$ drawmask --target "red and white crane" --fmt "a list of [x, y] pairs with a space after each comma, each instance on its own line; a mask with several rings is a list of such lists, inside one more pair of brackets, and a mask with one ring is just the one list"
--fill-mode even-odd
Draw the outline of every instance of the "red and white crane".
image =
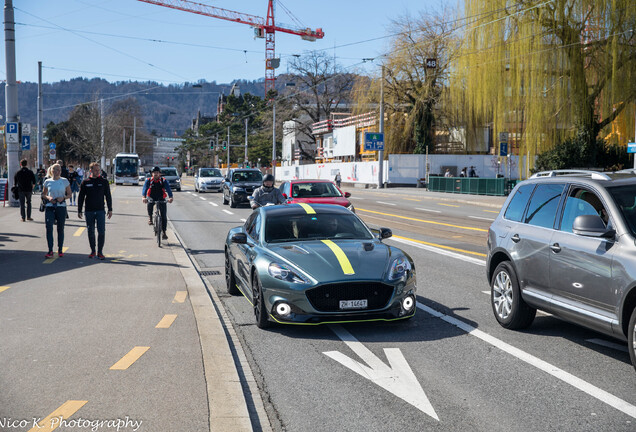
[[300, 36], [303, 40], [313, 41], [324, 38], [324, 33], [320, 27], [315, 30], [308, 28], [293, 28], [278, 26], [275, 25], [274, 14], [274, 0], [268, 0], [267, 19], [261, 17], [229, 10], [187, 0], [137, 0], [139, 1], [220, 19], [249, 25], [253, 27], [255, 32], [256, 37], [265, 38], [265, 95], [270, 90], [275, 89], [275, 68], [278, 67], [280, 60], [275, 57], [275, 32], [277, 31], [296, 35]]

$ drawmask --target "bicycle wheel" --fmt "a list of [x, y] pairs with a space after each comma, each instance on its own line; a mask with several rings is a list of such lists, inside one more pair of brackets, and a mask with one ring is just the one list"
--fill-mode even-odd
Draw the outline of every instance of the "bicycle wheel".
[[155, 212], [154, 227], [157, 243], [158, 247], [161, 247], [161, 236], [162, 230], [161, 232], [162, 222], [161, 215], [158, 209], [158, 207]]

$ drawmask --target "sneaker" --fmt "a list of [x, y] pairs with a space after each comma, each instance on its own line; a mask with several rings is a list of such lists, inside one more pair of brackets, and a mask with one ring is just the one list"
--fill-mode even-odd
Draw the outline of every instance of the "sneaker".
[[105, 256], [103, 254], [99, 253], [98, 252], [97, 257], [100, 260], [105, 260]]
[[33, 221], [34, 219], [30, 217], [26, 219], [29, 221]]
[[95, 257], [97, 255], [93, 252], [87, 256], [89, 257], [87, 258], [91, 259]]
[[153, 223], [152, 219], [149, 219], [148, 221], [148, 225], [153, 225]]
[[21, 221], [24, 222], [25, 222], [25, 218], [21, 218]]
[[58, 251], [58, 257], [60, 257], [60, 258], [64, 256], [64, 253], [60, 251], [59, 253]]
[[52, 258], [54, 255], [52, 251], [49, 251], [45, 256], [45, 258]]
[[168, 238], [168, 237], [165, 231], [164, 231], [162, 235], [162, 239], [165, 240], [169, 239]]

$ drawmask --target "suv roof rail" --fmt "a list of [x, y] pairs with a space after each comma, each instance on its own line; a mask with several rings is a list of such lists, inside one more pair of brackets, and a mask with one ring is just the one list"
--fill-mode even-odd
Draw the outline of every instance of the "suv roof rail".
[[563, 169], [561, 170], [554, 170], [544, 171], [533, 174], [530, 178], [548, 177], [563, 176], [584, 176], [599, 180], [611, 180], [611, 177], [604, 173], [598, 171], [586, 170], [581, 170]]

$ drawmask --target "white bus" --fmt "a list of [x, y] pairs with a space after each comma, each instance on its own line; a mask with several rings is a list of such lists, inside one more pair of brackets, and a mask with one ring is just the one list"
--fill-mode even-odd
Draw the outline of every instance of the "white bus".
[[113, 172], [114, 180], [116, 185], [120, 184], [124, 185], [126, 184], [139, 185], [139, 155], [132, 153], [118, 153], [113, 160]]

